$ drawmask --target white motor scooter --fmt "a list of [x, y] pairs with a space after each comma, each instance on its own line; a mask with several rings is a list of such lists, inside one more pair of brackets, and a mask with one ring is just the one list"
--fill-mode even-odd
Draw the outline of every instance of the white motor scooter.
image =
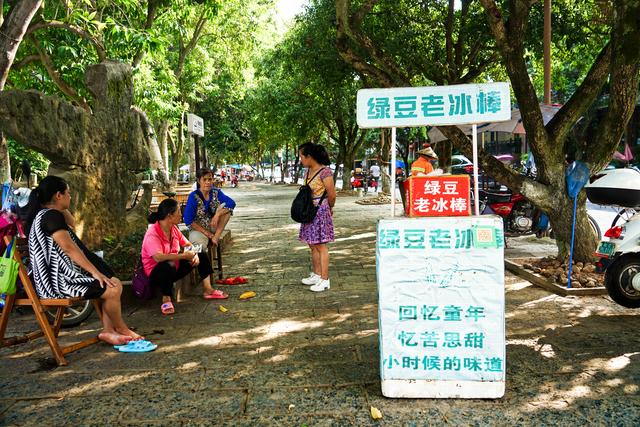
[[[605, 272], [605, 286], [611, 298], [620, 305], [630, 308], [640, 308], [640, 213], [636, 213], [623, 224], [614, 226], [605, 232], [604, 236], [609, 238], [600, 242], [595, 255], [600, 258], [599, 265]], [[592, 203], [608, 205], [615, 205], [627, 208], [640, 208], [640, 171], [633, 169], [616, 169], [607, 171], [593, 177], [590, 183], [585, 186], [587, 196]]]

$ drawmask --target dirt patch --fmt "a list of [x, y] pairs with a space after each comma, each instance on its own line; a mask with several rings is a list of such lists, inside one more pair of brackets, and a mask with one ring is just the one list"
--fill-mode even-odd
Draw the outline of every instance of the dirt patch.
[[[568, 281], [568, 263], [564, 263], [558, 260], [553, 256], [542, 258], [535, 258], [522, 261], [522, 267], [544, 277], [558, 285], [567, 285]], [[572, 287], [579, 288], [594, 288], [603, 286], [604, 276], [602, 273], [597, 273], [595, 264], [591, 263], [574, 262], [572, 272]]]
[[[380, 194], [375, 197], [361, 199], [356, 201], [356, 203], [363, 205], [379, 205], [390, 204], [391, 202], [391, 196], [389, 195], [384, 194]], [[397, 203], [402, 203], [401, 200], [396, 200]]]

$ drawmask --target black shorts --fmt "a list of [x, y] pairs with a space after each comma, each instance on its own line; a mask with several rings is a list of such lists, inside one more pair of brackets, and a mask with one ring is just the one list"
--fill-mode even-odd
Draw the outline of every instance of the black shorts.
[[[99, 298], [103, 295], [107, 288], [105, 287], [108, 285], [101, 286], [99, 280], [93, 280], [92, 282], [86, 285], [88, 289], [83, 296], [84, 299], [95, 299]], [[102, 274], [109, 278], [114, 277], [114, 272], [103, 260], [93, 253], [89, 252], [88, 254], [85, 254], [98, 270]]]
[[85, 300], [101, 298], [106, 290], [106, 284], [103, 288], [98, 280], [94, 280], [86, 285], [88, 289], [84, 294], [83, 297]]

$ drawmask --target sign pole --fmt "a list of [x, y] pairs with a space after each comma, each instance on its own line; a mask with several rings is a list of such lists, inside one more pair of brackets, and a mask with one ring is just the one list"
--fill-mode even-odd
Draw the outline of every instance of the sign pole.
[[200, 157], [199, 140], [199, 136], [195, 134], [193, 135], [194, 139], [195, 160], [195, 164], [196, 174], [199, 168], [200, 170]]
[[[396, 127], [392, 127], [391, 134], [391, 196], [391, 218], [395, 217], [395, 206], [396, 198], [395, 194], [396, 190]], [[402, 191], [402, 189], [399, 190]]]
[[474, 209], [475, 215], [480, 215], [479, 208], [479, 200], [478, 165], [477, 128], [477, 124], [472, 124], [472, 135], [473, 157], [473, 163], [474, 167], [473, 169], [474, 191]]

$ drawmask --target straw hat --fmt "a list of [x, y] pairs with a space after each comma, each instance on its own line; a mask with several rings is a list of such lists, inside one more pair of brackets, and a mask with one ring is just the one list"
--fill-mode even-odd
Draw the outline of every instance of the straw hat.
[[427, 147], [417, 151], [417, 154], [425, 155], [425, 156], [437, 159], [438, 157], [437, 155], [431, 147]]

